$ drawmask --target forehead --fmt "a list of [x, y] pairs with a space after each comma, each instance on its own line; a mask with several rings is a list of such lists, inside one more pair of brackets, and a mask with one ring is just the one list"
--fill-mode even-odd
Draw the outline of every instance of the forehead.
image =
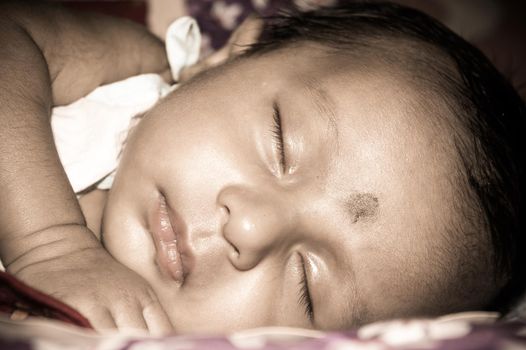
[[[328, 158], [327, 181], [334, 197], [347, 197], [352, 193], [362, 193], [377, 194], [377, 198], [386, 206], [391, 199], [394, 207], [396, 201], [401, 202], [393, 213], [392, 219], [399, 222], [409, 218], [411, 222], [420, 221], [422, 227], [437, 229], [451, 223], [457, 209], [450, 205], [457, 191], [458, 161], [453, 134], [448, 123], [451, 117], [441, 98], [421, 84], [416, 84], [410, 74], [394, 64], [385, 64], [383, 59], [356, 59], [356, 54], [349, 57], [333, 53], [320, 45], [308, 43], [280, 50], [264, 55], [252, 66], [245, 69], [266, 73], [263, 80], [273, 82], [281, 92], [283, 100], [301, 109], [301, 124], [313, 138], [324, 139], [324, 154]], [[397, 217], [394, 213], [406, 211], [412, 218]]]
[[[323, 124], [330, 130], [334, 145], [333, 149], [335, 156], [344, 157], [354, 154], [374, 156], [373, 148], [393, 154], [406, 154], [396, 159], [397, 163], [408, 165], [448, 169], [456, 168], [456, 150], [450, 123], [451, 114], [442, 99], [432, 91], [432, 86], [427, 87], [418, 82], [405, 69], [396, 64], [385, 64], [384, 59], [358, 58], [356, 53], [348, 57], [314, 43], [305, 43], [284, 48], [259, 57], [254, 65], [246, 65], [246, 70], [264, 73], [264, 83], [274, 84], [288, 97], [287, 102], [312, 106], [312, 114], [304, 114], [305, 119], [321, 119], [319, 127]], [[355, 147], [355, 142], [362, 142], [360, 147]]]

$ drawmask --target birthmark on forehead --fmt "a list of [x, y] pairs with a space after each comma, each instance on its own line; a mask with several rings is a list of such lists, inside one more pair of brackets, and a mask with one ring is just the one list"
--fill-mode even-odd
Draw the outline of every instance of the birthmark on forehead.
[[377, 217], [379, 206], [379, 202], [378, 198], [375, 194], [369, 193], [361, 193], [360, 192], [351, 194], [347, 202], [347, 207], [349, 212], [351, 216], [352, 223], [356, 223], [361, 220], [365, 220], [369, 221], [373, 220]]

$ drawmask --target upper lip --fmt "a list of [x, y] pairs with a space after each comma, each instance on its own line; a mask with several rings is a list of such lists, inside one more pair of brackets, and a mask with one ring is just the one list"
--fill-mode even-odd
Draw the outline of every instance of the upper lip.
[[[180, 283], [184, 283], [186, 276], [190, 273], [193, 263], [193, 256], [188, 246], [186, 226], [181, 218], [170, 206], [167, 199], [164, 194], [160, 194], [149, 221], [149, 229], [153, 237], [156, 249], [156, 259], [161, 271]], [[165, 220], [168, 219], [168, 224]], [[169, 225], [168, 227], [162, 225]]]

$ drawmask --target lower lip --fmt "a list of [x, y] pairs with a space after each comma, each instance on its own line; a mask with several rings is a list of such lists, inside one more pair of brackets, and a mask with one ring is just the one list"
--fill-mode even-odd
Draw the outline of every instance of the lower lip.
[[151, 225], [150, 229], [155, 245], [157, 253], [156, 260], [162, 272], [178, 282], [183, 282], [184, 278], [184, 269], [180, 251], [178, 245], [178, 233], [175, 231], [170, 218], [165, 198], [161, 195], [157, 203], [151, 219]]

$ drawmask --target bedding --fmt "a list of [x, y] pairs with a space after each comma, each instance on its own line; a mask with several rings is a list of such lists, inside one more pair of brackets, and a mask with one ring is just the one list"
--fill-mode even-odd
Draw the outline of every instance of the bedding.
[[[84, 97], [66, 106], [57, 106], [52, 109], [51, 122], [55, 143], [60, 159], [74, 192], [78, 194], [96, 188], [105, 190], [111, 187], [123, 145], [131, 127], [139, 121], [142, 115], [163, 97], [176, 88], [178, 84], [168, 85], [159, 74], [142, 74], [99, 87]], [[186, 16], [177, 19], [168, 27], [166, 35], [166, 52], [174, 81], [178, 81], [181, 70], [196, 63], [198, 59], [201, 36], [195, 20]]]
[[354, 330], [331, 332], [326, 332], [304, 329], [276, 327], [260, 328], [236, 332], [224, 336], [212, 335], [206, 336], [170, 335], [162, 337], [154, 337], [138, 330], [130, 330], [119, 333], [112, 331], [97, 334], [85, 318], [67, 305], [26, 285], [7, 273], [0, 272], [0, 349], [19, 349], [56, 350], [76, 348], [109, 350], [168, 349], [270, 349], [276, 350], [285, 349], [375, 350], [388, 349], [501, 349], [510, 350], [526, 348], [526, 323], [519, 321], [499, 321], [497, 313], [483, 312], [467, 312], [430, 319], [417, 319], [397, 320], [373, 323]]

